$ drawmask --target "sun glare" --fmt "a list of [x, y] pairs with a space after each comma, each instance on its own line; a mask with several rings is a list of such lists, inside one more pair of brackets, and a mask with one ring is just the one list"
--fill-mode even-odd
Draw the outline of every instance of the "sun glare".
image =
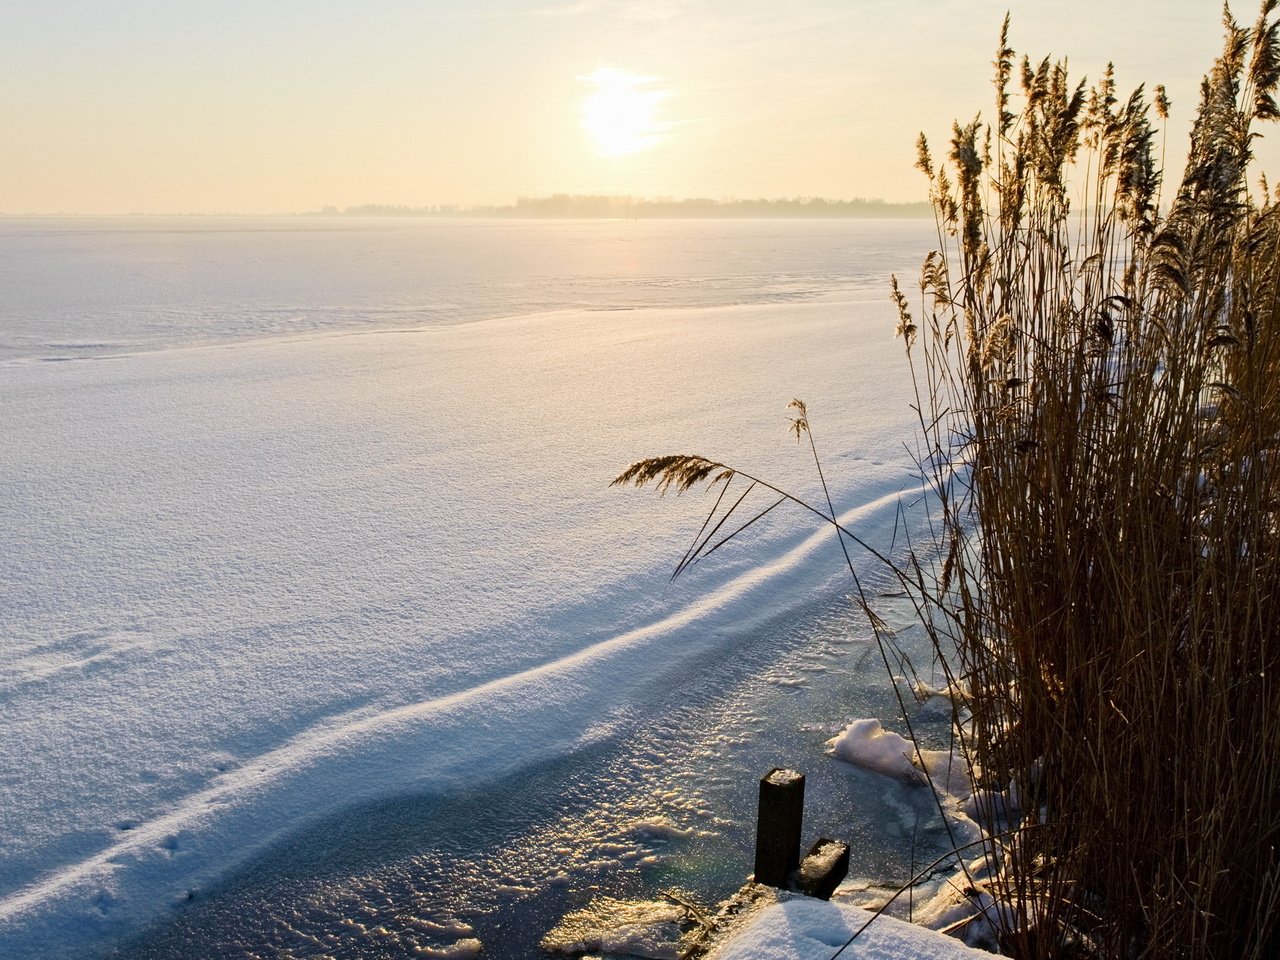
[[602, 67], [593, 74], [580, 78], [595, 85], [595, 89], [583, 103], [583, 126], [592, 136], [600, 152], [607, 156], [620, 156], [652, 148], [659, 143], [665, 126], [656, 119], [657, 107], [666, 94], [649, 88], [652, 79]]

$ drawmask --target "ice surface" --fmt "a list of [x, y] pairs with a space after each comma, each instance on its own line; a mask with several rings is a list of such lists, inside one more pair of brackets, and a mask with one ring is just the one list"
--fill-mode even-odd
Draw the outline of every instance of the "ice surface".
[[31, 219], [5, 216], [0, 222], [0, 285], [5, 291], [0, 359], [75, 361], [159, 348], [336, 331], [419, 328], [570, 309], [614, 312], [653, 307], [696, 307], [850, 299], [858, 294], [884, 298], [889, 272], [914, 273], [930, 240], [931, 222], [905, 220], [547, 221], [325, 218], [113, 218]]
[[89, 362], [9, 364], [0, 383], [6, 425], [0, 435], [0, 636], [0, 953], [9, 958], [92, 955], [204, 889], [268, 844], [344, 805], [391, 793], [444, 791], [556, 757], [590, 742], [613, 712], [693, 669], [694, 662], [782, 610], [845, 589], [835, 538], [800, 519], [772, 524], [670, 588], [665, 578], [707, 502], [606, 489], [611, 476], [637, 457], [686, 449], [737, 461], [814, 497], [817, 493], [804, 450], [785, 440], [785, 402], [805, 398], [843, 519], [887, 543], [900, 491], [912, 484], [898, 451], [908, 417], [904, 364], [888, 307], [879, 301], [637, 311], [618, 316], [577, 310], [405, 332], [330, 334], [144, 353]]

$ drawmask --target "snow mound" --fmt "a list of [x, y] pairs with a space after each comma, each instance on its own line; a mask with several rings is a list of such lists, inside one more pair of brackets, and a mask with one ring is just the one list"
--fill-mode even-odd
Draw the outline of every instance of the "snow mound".
[[919, 773], [912, 759], [916, 753], [915, 746], [899, 734], [884, 730], [879, 720], [871, 719], [853, 720], [843, 731], [829, 742], [834, 756], [859, 767], [888, 776], [904, 779], [917, 779]]
[[941, 793], [962, 799], [971, 793], [967, 770], [962, 758], [952, 751], [930, 750], [917, 750], [911, 742], [897, 733], [884, 730], [879, 719], [859, 719], [851, 722], [829, 744], [832, 753], [836, 758], [882, 775], [932, 785]]
[[[872, 918], [872, 914], [858, 907], [806, 898], [797, 898], [767, 906], [751, 917], [746, 926], [712, 952], [707, 960], [827, 960]], [[991, 955], [969, 948], [951, 937], [885, 916], [880, 916], [867, 926], [841, 956], [850, 960], [975, 960]]]

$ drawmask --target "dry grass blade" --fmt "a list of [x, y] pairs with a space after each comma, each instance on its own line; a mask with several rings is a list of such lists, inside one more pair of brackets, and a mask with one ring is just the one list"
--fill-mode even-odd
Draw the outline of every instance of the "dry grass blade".
[[696, 563], [706, 558], [737, 537], [747, 529], [766, 516], [779, 506], [786, 502], [786, 497], [781, 497], [768, 506], [761, 510], [754, 516], [708, 548], [699, 551], [688, 563]]
[[732, 505], [722, 515], [705, 537], [701, 534], [717, 515], [721, 503], [728, 488], [727, 484], [705, 519], [699, 534], [693, 545], [676, 567], [671, 579], [673, 580], [691, 564], [697, 562], [707, 551], [707, 545], [729, 519], [745, 501], [755, 487], [756, 483], [751, 483]]

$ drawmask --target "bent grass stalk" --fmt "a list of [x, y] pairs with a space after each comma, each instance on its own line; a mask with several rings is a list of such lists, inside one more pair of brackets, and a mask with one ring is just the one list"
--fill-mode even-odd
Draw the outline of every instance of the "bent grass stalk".
[[[705, 480], [709, 488], [724, 485], [689, 549], [672, 572], [673, 579], [720, 548], [787, 501], [833, 526], [854, 586], [856, 604], [870, 623], [883, 666], [890, 677], [894, 676], [893, 661], [913, 672], [909, 659], [893, 642], [893, 632], [870, 604], [848, 549], [847, 539], [868, 553], [886, 569], [893, 571], [906, 589], [913, 584], [905, 569], [839, 522], [825, 479], [804, 401], [793, 399], [787, 408], [798, 414], [790, 419], [791, 430], [798, 442], [803, 435], [810, 439], [810, 451], [822, 485], [828, 509], [826, 513], [805, 500], [769, 482], [738, 469], [698, 455], [665, 455], [635, 462], [611, 482], [610, 486], [654, 486], [661, 495], [672, 489], [682, 494]], [[757, 486], [777, 495], [778, 499], [756, 512], [713, 545], [709, 545], [718, 532], [740, 509]], [[919, 771], [937, 799], [943, 822], [954, 849], [959, 850], [950, 821], [942, 807], [944, 793], [935, 787], [931, 770], [923, 763]], [[900, 687], [895, 681], [892, 686], [911, 743], [919, 743]], [[748, 488], [728, 507], [721, 509], [730, 485], [738, 476], [749, 482]], [[968, 870], [962, 858], [957, 864], [967, 877]]]

